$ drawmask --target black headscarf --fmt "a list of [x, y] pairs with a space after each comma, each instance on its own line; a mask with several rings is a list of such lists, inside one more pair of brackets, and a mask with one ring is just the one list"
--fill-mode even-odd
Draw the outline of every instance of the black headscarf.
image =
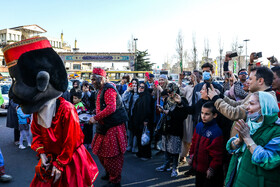
[[133, 124], [133, 130], [138, 131], [143, 129], [144, 122], [152, 122], [153, 110], [153, 106], [152, 97], [146, 84], [143, 92], [139, 93], [139, 97], [136, 102], [134, 106], [132, 116]]

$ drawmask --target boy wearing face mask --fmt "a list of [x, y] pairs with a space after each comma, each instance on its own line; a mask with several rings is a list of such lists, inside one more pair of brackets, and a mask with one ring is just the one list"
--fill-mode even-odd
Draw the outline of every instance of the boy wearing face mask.
[[201, 66], [201, 67], [203, 74], [203, 82], [198, 84], [194, 87], [192, 99], [192, 105], [196, 104], [197, 102], [201, 97], [201, 96], [200, 92], [205, 82], [206, 83], [210, 83], [215, 87], [213, 88], [218, 89], [223, 95], [223, 90], [222, 86], [218, 83], [212, 80], [212, 76], [214, 72], [213, 65], [209, 63], [206, 63]]

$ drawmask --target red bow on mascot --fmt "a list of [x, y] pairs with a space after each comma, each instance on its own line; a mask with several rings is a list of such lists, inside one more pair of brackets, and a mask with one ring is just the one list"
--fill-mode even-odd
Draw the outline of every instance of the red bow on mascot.
[[52, 48], [49, 41], [44, 37], [37, 37], [11, 44], [3, 48], [6, 63], [8, 67], [10, 75], [13, 81], [8, 96], [21, 106], [24, 113], [29, 114], [33, 113], [33, 119], [31, 129], [33, 136], [32, 149], [37, 152], [39, 157], [41, 158], [36, 169], [36, 174], [30, 186], [64, 186], [82, 186], [80, 187], [92, 186], [98, 174], [97, 166], [89, 153], [83, 145], [84, 136], [80, 128], [79, 119], [76, 111], [73, 105], [60, 97], [67, 89], [68, 84], [67, 75], [63, 62], [58, 55]]

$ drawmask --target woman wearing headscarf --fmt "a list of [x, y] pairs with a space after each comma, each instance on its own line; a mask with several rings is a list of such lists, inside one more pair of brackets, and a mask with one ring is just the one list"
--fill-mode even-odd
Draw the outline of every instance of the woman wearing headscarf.
[[167, 87], [168, 97], [164, 105], [160, 110], [162, 112], [166, 115], [166, 120], [163, 124], [162, 129], [163, 136], [162, 137], [162, 150], [165, 151], [165, 159], [164, 164], [156, 169], [156, 171], [166, 171], [170, 169], [170, 164], [172, 161], [172, 170], [171, 177], [178, 177], [178, 163], [179, 155], [181, 151], [181, 143], [183, 135], [183, 122], [186, 117], [184, 114], [183, 116], [181, 112], [183, 105], [187, 105], [187, 100], [184, 98], [179, 96], [179, 87], [174, 83], [169, 83]]
[[235, 128], [239, 134], [229, 140], [227, 144], [227, 150], [233, 154], [228, 171], [226, 179], [226, 186], [265, 186], [274, 187], [279, 186], [280, 182], [280, 127], [277, 114], [279, 110], [277, 103], [271, 94], [262, 91], [252, 94], [249, 100], [249, 104], [246, 109], [248, 112], [246, 122], [246, 124], [243, 119], [238, 121]]
[[[161, 92], [162, 94], [163, 90], [166, 90], [168, 83], [168, 79], [166, 75], [165, 74], [161, 74], [159, 77], [158, 84], [157, 83], [156, 85], [157, 81], [155, 81], [155, 86], [153, 89], [153, 93], [152, 93], [154, 100], [154, 126], [155, 128], [158, 122], [162, 116], [162, 115], [159, 111], [158, 105], [163, 106], [164, 101], [163, 100], [161, 96]], [[161, 136], [160, 134], [155, 134], [154, 140], [155, 140], [154, 144], [154, 148], [156, 149], [160, 149], [158, 142], [160, 142]]]
[[136, 135], [137, 139], [137, 141], [138, 151], [136, 155], [143, 160], [147, 160], [147, 159], [151, 158], [151, 142], [150, 140], [148, 144], [143, 146], [141, 143], [141, 138], [144, 127], [145, 125], [151, 133], [149, 134], [152, 134], [153, 128], [152, 130], [153, 112], [153, 106], [152, 97], [146, 84], [144, 83], [140, 83], [140, 85], [138, 89], [139, 97], [136, 102], [133, 109], [131, 120], [132, 124], [132, 130], [135, 135]]
[[128, 144], [127, 151], [137, 152], [137, 143], [135, 134], [133, 134], [132, 127], [133, 122], [132, 121], [132, 114], [134, 106], [136, 102], [136, 101], [139, 97], [138, 91], [139, 83], [138, 79], [132, 79], [127, 89], [123, 94], [122, 96], [123, 102], [127, 111], [129, 119], [128, 124]]

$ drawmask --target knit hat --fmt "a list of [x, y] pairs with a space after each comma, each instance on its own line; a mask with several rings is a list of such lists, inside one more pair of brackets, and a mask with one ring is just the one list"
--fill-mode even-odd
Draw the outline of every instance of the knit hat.
[[106, 71], [100, 68], [94, 68], [93, 70], [93, 74], [100, 75], [101, 76], [106, 77]]

